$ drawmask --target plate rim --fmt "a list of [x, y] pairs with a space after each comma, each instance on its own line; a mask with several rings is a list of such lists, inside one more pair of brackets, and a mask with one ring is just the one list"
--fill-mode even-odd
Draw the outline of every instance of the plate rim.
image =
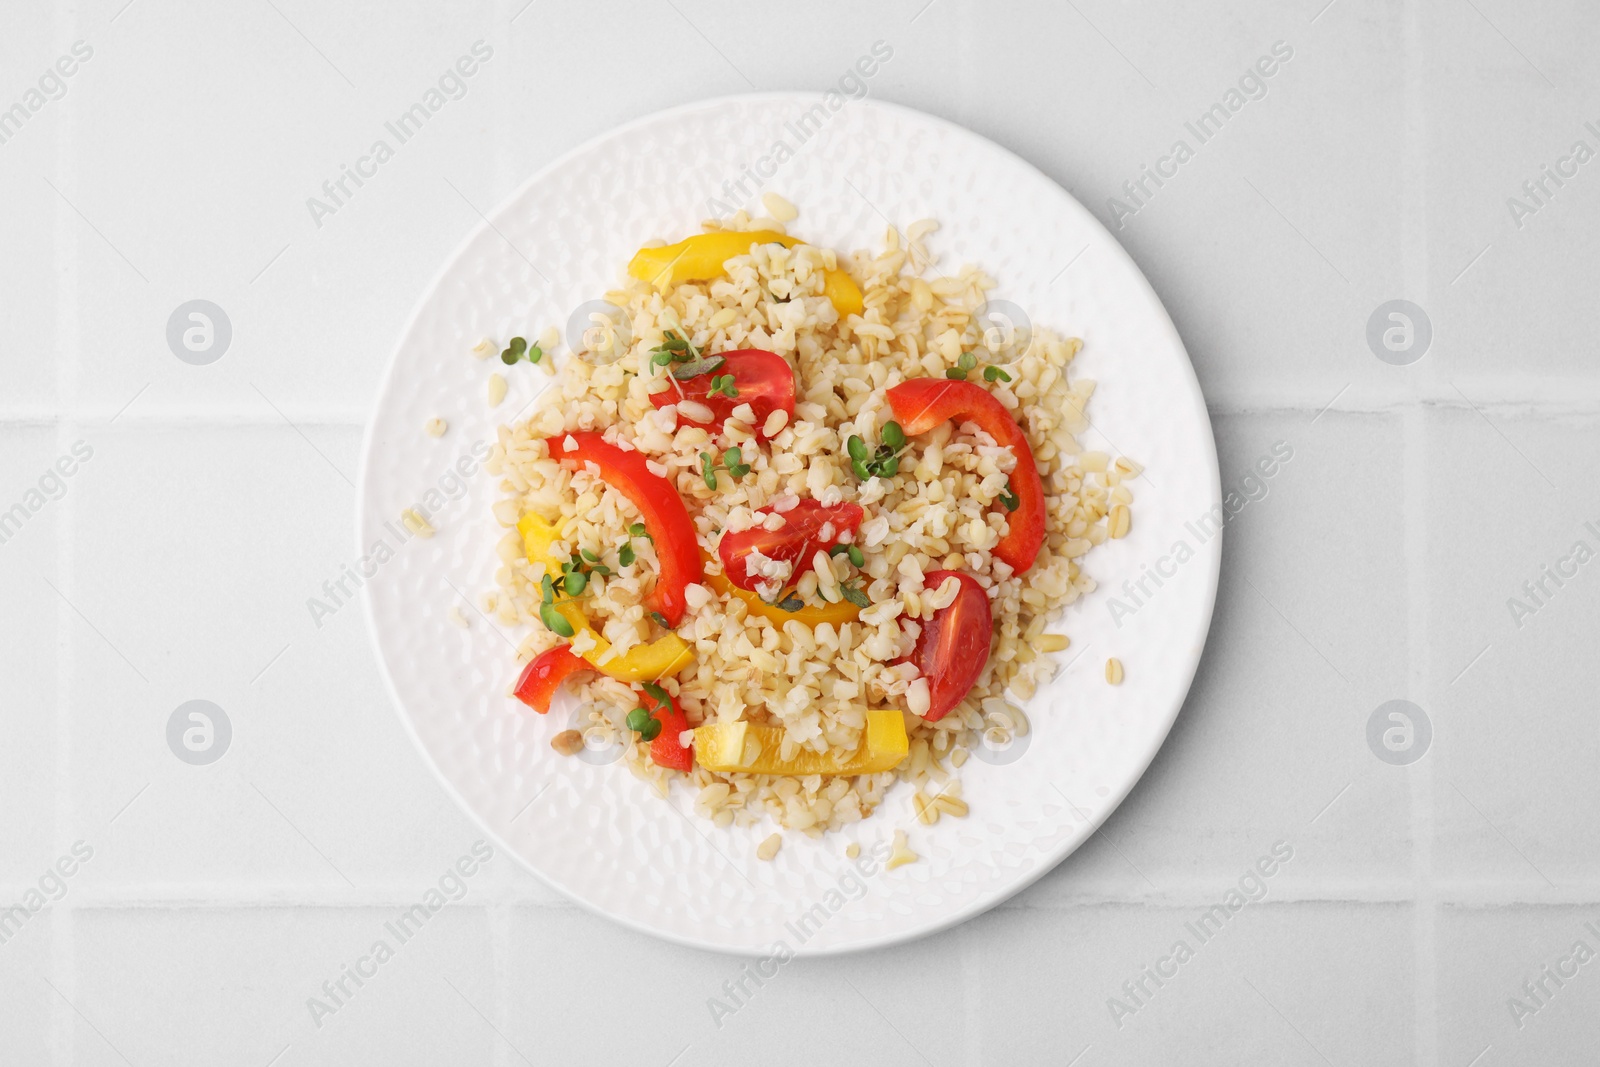
[[[1226, 528], [1205, 544], [1202, 603], [1193, 638], [1198, 647], [1188, 659], [1180, 695], [1153, 729], [1137, 768], [1087, 820], [1088, 833], [1000, 889], [975, 897], [935, 922], [910, 931], [895, 931], [846, 943], [818, 947], [790, 946], [793, 957], [815, 958], [850, 955], [913, 942], [950, 929], [1002, 905], [1058, 867], [1098, 831], [1144, 779], [1188, 699], [1210, 637], [1219, 585]], [[817, 94], [801, 90], [772, 90], [707, 97], [641, 115], [592, 135], [535, 170], [468, 229], [421, 290], [389, 351], [363, 429], [354, 516], [355, 549], [362, 552], [376, 429], [407, 339], [459, 260], [504, 211], [540, 181], [598, 145], [661, 121], [703, 110], [782, 101], [811, 104]], [[1221, 477], [1214, 428], [1194, 364], [1167, 308], [1135, 259], [1099, 218], [1058, 181], [1018, 153], [969, 127], [906, 105], [866, 96], [845, 105], [886, 110], [979, 143], [1043, 180], [1104, 241], [1103, 246], [1119, 257], [1160, 317], [1153, 325], [1182, 353], [1188, 394], [1204, 426], [1203, 456], [1211, 476], [1208, 499], [1221, 500]], [[685, 947], [748, 959], [762, 958], [762, 951], [650, 927], [632, 916], [607, 910], [558, 883], [533, 866], [480, 815], [452, 783], [418, 733], [395, 682], [382, 647], [370, 583], [362, 583], [361, 596], [368, 639], [393, 710], [426, 765], [449, 796], [495, 847], [503, 849], [522, 869], [590, 913], [643, 934]]]

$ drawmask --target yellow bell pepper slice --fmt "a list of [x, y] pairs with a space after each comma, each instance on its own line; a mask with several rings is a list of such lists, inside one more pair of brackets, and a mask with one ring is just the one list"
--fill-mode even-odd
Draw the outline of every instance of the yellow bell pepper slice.
[[833, 754], [804, 749], [789, 760], [779, 758], [784, 729], [745, 722], [708, 724], [695, 729], [693, 746], [697, 765], [712, 771], [783, 775], [857, 775], [891, 770], [908, 754], [908, 741], [902, 713], [898, 710], [868, 710], [866, 735], [862, 747], [844, 759], [836, 759]]
[[[630, 262], [628, 269], [631, 276], [650, 283], [663, 290], [688, 281], [705, 281], [723, 276], [727, 259], [748, 253], [752, 244], [778, 243], [788, 248], [805, 243], [793, 237], [773, 231], [714, 231], [693, 236], [672, 245], [639, 250]], [[863, 307], [862, 292], [847, 272], [836, 269], [825, 272], [824, 291], [840, 315], [861, 314]]]
[[594, 646], [579, 654], [598, 671], [610, 677], [629, 683], [652, 681], [679, 673], [695, 660], [693, 648], [675, 633], [669, 633], [649, 643], [632, 647], [624, 654], [605, 659], [611, 645], [591, 625], [579, 606], [571, 600], [561, 600], [554, 605], [555, 609], [573, 628], [576, 634], [587, 630], [594, 638]]
[[[826, 623], [837, 626], [843, 623], [858, 621], [861, 608], [843, 599], [837, 603], [814, 606], [809, 604], [793, 612], [765, 602], [758, 593], [735, 586], [722, 573], [714, 574], [706, 571], [701, 581], [715, 591], [731, 595], [745, 602], [750, 613], [760, 615], [768, 619], [780, 630], [785, 622], [792, 620], [813, 627]], [[703, 554], [703, 558], [709, 563], [711, 557]]]
[[834, 269], [826, 272], [824, 282], [824, 293], [832, 303], [841, 318], [851, 315], [861, 315], [864, 306], [862, 293], [850, 275], [842, 270]]
[[559, 578], [561, 562], [550, 553], [551, 544], [560, 539], [559, 530], [545, 521], [532, 511], [522, 514], [518, 522], [518, 529], [522, 536], [526, 557], [530, 562], [541, 561], [546, 564], [548, 573]]

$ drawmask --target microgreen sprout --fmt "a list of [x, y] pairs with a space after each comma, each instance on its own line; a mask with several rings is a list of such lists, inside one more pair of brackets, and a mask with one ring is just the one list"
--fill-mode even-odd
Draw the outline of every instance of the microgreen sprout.
[[530, 345], [525, 338], [518, 336], [511, 339], [507, 348], [502, 351], [501, 356], [502, 362], [509, 366], [525, 359], [529, 363], [538, 364], [544, 354], [540, 346], [536, 343]]
[[714, 491], [718, 488], [717, 469], [723, 469], [736, 480], [743, 477], [751, 471], [751, 465], [744, 462], [741, 449], [736, 446], [728, 449], [723, 453], [720, 462], [709, 452], [700, 452], [702, 478], [709, 489]]
[[906, 445], [906, 438], [902, 427], [894, 420], [885, 424], [880, 432], [880, 445], [871, 451], [860, 435], [852, 435], [847, 440], [847, 450], [852, 471], [863, 481], [876, 477], [892, 477], [898, 473], [900, 456]]
[[666, 330], [660, 345], [651, 352], [651, 364], [662, 368], [673, 363], [692, 363], [700, 359], [700, 354], [696, 346], [683, 335], [674, 330]]
[[971, 352], [964, 352], [959, 357], [956, 366], [945, 371], [945, 376], [951, 380], [965, 380], [970, 372], [977, 367], [978, 363], [976, 356]]

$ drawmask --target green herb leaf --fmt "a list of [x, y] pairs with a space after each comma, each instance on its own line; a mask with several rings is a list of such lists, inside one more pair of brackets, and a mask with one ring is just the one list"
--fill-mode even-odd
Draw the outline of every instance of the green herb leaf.
[[846, 583], [840, 586], [841, 595], [849, 602], [861, 608], [866, 608], [870, 606], [870, 602], [865, 593], [853, 584]]
[[697, 376], [714, 372], [722, 368], [726, 361], [722, 355], [716, 355], [693, 360], [674, 368], [671, 373], [674, 378], [680, 381], [684, 381]]
[[944, 373], [946, 378], [952, 380], [966, 380], [966, 372], [955, 368], [949, 368]]
[[847, 452], [852, 460], [864, 462], [868, 458], [869, 452], [865, 443], [859, 435], [852, 435], [847, 441]]
[[673, 355], [670, 351], [657, 350], [652, 353], [651, 362], [654, 366], [665, 366], [673, 362]]
[[903, 428], [895, 421], [886, 422], [880, 432], [880, 437], [883, 444], [896, 451], [905, 446], [906, 440]]
[[983, 372], [983, 376], [985, 380], [992, 383], [998, 380], [1008, 382], [1012, 380], [1011, 376], [999, 366], [987, 366]]
[[700, 453], [702, 476], [705, 483], [709, 489], [715, 491], [718, 485], [716, 476], [714, 472], [713, 459], [710, 453]]
[[576, 634], [573, 627], [555, 608], [552, 603], [545, 603], [540, 606], [540, 616], [542, 621], [547, 628], [558, 635], [570, 639]]
[[596, 574], [609, 577], [613, 572], [608, 566], [601, 564], [595, 564], [590, 568], [590, 572]]
[[565, 591], [569, 597], [575, 597], [582, 594], [587, 585], [588, 577], [582, 572], [572, 572], [565, 575], [564, 584]]
[[833, 545], [828, 550], [829, 557], [835, 557], [848, 551], [851, 546], [843, 543]]
[[730, 470], [735, 467], [739, 466], [742, 462], [742, 453], [739, 447], [735, 446], [727, 449], [723, 455], [723, 462]]
[[521, 337], [513, 337], [506, 348], [501, 354], [502, 361], [507, 365], [512, 365], [522, 359], [527, 349], [527, 341]]
[[864, 567], [864, 554], [861, 549], [856, 545], [852, 544], [847, 546], [847, 551], [848, 557], [851, 563], [858, 568]]
[[650, 617], [660, 626], [665, 629], [672, 629], [666, 617], [660, 611], [650, 612]]
[[544, 354], [542, 348], [537, 344], [533, 344], [528, 350], [526, 358], [531, 363], [536, 364], [540, 361]]
[[642, 537], [651, 540], [651, 536], [642, 522], [636, 522], [629, 526], [629, 534], [633, 537]]
[[872, 477], [872, 473], [861, 459], [852, 460], [852, 469], [859, 479], [864, 481], [868, 480]]
[[891, 456], [879, 463], [877, 473], [881, 476], [886, 477], [893, 477], [897, 474], [899, 467], [899, 457], [895, 456]]
[[969, 372], [977, 366], [977, 359], [975, 354], [969, 351], [961, 354], [957, 362], [957, 367], [964, 373]]
[[791, 613], [800, 611], [804, 606], [803, 602], [796, 594], [791, 593], [782, 600], [778, 601], [775, 606], [783, 610]]
[[1014, 492], [1009, 478], [1006, 484], [1006, 490], [999, 495], [999, 500], [1009, 513], [1017, 510], [1020, 505], [1020, 499]]
[[652, 721], [649, 711], [641, 706], [629, 711], [625, 721], [627, 728], [635, 732], [640, 732]]
[[663, 728], [661, 722], [655, 719], [651, 719], [640, 732], [641, 741], [650, 742], [654, 740], [661, 734]]
[[541, 580], [542, 602], [545, 604], [552, 604], [554, 600], [554, 584], [552, 576], [546, 573]]
[[620, 548], [618, 554], [619, 565], [625, 567], [631, 565], [635, 559], [635, 554], [630, 542]]
[[593, 553], [586, 549], [582, 549], [581, 552], [582, 558], [592, 563], [599, 562], [600, 558], [597, 554]]
[[642, 682], [639, 686], [659, 704], [669, 708], [673, 707], [671, 698], [663, 687], [653, 682]]

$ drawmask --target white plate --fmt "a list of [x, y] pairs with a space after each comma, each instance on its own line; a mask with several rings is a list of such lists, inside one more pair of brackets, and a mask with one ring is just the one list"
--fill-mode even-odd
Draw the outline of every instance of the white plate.
[[[407, 728], [449, 789], [504, 849], [553, 886], [600, 913], [651, 934], [706, 948], [764, 954], [781, 941], [799, 955], [879, 947], [946, 928], [993, 906], [1048, 872], [1092, 833], [1134, 785], [1164, 739], [1186, 695], [1208, 631], [1220, 562], [1220, 537], [1197, 533], [1220, 494], [1214, 445], [1204, 402], [1183, 346], [1163, 308], [1134, 263], [1087, 210], [1030, 165], [969, 131], [903, 107], [856, 100], [831, 113], [816, 95], [764, 94], [703, 102], [638, 120], [577, 149], [534, 176], [465, 241], [421, 299], [391, 361], [364, 444], [358, 537], [364, 554], [380, 540], [395, 552], [366, 582], [367, 610], [380, 661]], [[1072, 373], [1099, 380], [1085, 444], [1141, 460], [1131, 536], [1095, 549], [1086, 565], [1102, 588], [1069, 609], [1058, 627], [1071, 636], [1070, 667], [1026, 705], [1034, 729], [991, 762], [971, 759], [961, 773], [971, 817], [918, 826], [902, 786], [865, 822], [817, 841], [791, 832], [774, 862], [756, 860], [756, 844], [775, 827], [718, 829], [692, 815], [692, 796], [681, 786], [662, 802], [620, 764], [598, 765], [555, 754], [548, 743], [567, 715], [535, 716], [505, 694], [518, 671], [512, 645], [522, 635], [499, 631], [467, 604], [491, 588], [500, 531], [489, 511], [499, 492], [472, 455], [549, 380], [535, 368], [479, 362], [468, 354], [475, 343], [565, 324], [575, 308], [612, 287], [641, 241], [696, 233], [710, 198], [774, 160], [780, 142], [791, 152], [765, 185], [801, 207], [791, 232], [840, 249], [881, 247], [886, 225], [936, 217], [943, 227], [928, 241], [946, 271], [975, 261], [1000, 283], [993, 295], [1026, 309], [1033, 320], [1086, 341]], [[920, 862], [862, 877], [843, 854], [849, 841], [863, 843], [863, 864], [896, 827], [907, 827]], [[1113, 619], [1110, 596], [1167, 558], [1165, 578], [1131, 615]], [[430, 508], [438, 534], [401, 543], [399, 514], [416, 503]], [[485, 407], [485, 380], [504, 370], [512, 393], [496, 411]], [[1103, 681], [1104, 659], [1115, 654], [1126, 664], [1126, 682], [1115, 689]], [[449, 433], [436, 441], [420, 429], [434, 415], [449, 420]], [[447, 621], [454, 604], [472, 621], [465, 631]], [[1168, 555], [1180, 540], [1194, 553], [1179, 566]]]

